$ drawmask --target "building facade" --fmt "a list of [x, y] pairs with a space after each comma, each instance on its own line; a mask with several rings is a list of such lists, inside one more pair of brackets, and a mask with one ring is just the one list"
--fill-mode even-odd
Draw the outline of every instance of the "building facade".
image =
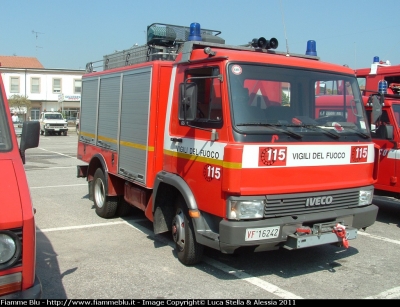
[[61, 111], [68, 121], [74, 121], [80, 111], [81, 89], [81, 79], [86, 70], [54, 69], [46, 69], [42, 65], [36, 58], [32, 58], [12, 56], [0, 56], [0, 70], [8, 100], [14, 95], [18, 95], [26, 97], [31, 103], [30, 108], [11, 108], [10, 112], [17, 113], [20, 121], [31, 120], [38, 120], [42, 111]]

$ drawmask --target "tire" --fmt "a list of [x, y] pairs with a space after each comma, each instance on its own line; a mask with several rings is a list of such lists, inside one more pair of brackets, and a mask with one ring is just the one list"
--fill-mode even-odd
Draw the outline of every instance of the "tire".
[[187, 265], [192, 265], [201, 262], [202, 256], [203, 256], [204, 246], [196, 242], [193, 224], [191, 219], [188, 214], [187, 206], [182, 196], [179, 196], [176, 202], [176, 213], [173, 219], [172, 224], [172, 236], [175, 243], [175, 249], [179, 260], [182, 264]]
[[76, 132], [79, 136], [79, 125], [76, 125]]
[[[63, 135], [66, 136], [67, 136], [67, 131], [63, 132]], [[60, 134], [61, 134], [61, 133], [60, 132]]]
[[44, 130], [44, 135], [47, 136], [49, 135], [49, 132], [46, 130]]
[[124, 217], [130, 215], [133, 211], [133, 209], [130, 204], [126, 202], [123, 198], [122, 196], [118, 203], [116, 211], [116, 215], [120, 217]]
[[44, 131], [42, 130], [40, 130], [40, 134], [43, 135], [44, 133]]
[[116, 212], [117, 206], [117, 198], [113, 197], [107, 196], [107, 190], [108, 190], [104, 174], [101, 168], [99, 168], [95, 171], [93, 182], [93, 199], [95, 210], [97, 215], [103, 218], [110, 218], [114, 217]]

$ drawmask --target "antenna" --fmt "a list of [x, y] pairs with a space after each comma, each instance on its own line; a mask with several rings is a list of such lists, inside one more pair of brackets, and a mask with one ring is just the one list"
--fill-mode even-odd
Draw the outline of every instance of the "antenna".
[[289, 54], [289, 50], [287, 37], [286, 32], [285, 24], [284, 20], [284, 16], [282, 6], [282, 0], [280, 0], [280, 5], [281, 9], [282, 17], [283, 24], [285, 37], [286, 43], [286, 50], [288, 56]]
[[38, 34], [45, 34], [41, 32], [39, 32], [32, 30], [32, 34], [35, 34], [36, 40], [36, 46], [35, 44], [36, 50], [36, 55], [37, 53], [37, 48], [43, 48], [37, 45]]
[[354, 69], [355, 69], [358, 67], [356, 66], [357, 62], [356, 64], [357, 59], [356, 46], [356, 42], [354, 42]]

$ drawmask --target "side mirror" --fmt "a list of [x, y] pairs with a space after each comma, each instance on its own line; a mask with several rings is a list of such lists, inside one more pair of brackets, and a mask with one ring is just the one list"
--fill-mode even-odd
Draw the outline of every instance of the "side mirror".
[[26, 149], [38, 147], [39, 143], [40, 129], [40, 125], [38, 121], [25, 121], [23, 124], [20, 143], [20, 153], [22, 160], [22, 161], [25, 165], [25, 153]]
[[178, 115], [179, 120], [184, 120], [186, 125], [186, 121], [191, 121], [196, 118], [197, 100], [197, 83], [182, 83], [180, 84], [179, 107], [179, 117]]
[[387, 139], [389, 140], [393, 140], [394, 134], [394, 132], [393, 125], [385, 125]]
[[376, 123], [379, 118], [382, 114], [383, 96], [372, 95], [369, 97], [369, 101], [372, 106], [372, 116], [371, 121], [372, 123]]

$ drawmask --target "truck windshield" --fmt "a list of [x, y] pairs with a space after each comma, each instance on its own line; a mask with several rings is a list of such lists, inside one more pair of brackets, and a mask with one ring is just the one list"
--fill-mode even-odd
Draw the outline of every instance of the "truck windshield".
[[45, 119], [63, 119], [62, 115], [60, 114], [45, 114]]
[[12, 142], [11, 141], [11, 137], [9, 129], [7, 114], [6, 112], [9, 112], [9, 110], [5, 110], [5, 107], [3, 97], [0, 91], [0, 152], [3, 152], [11, 150], [11, 146]]
[[265, 66], [246, 64], [239, 64], [231, 63], [228, 69], [228, 77], [232, 118], [236, 133], [243, 134], [281, 134], [292, 135], [297, 134], [297, 139], [306, 136], [315, 136], [339, 139], [346, 135], [351, 135], [358, 138], [370, 138], [370, 133], [366, 123], [366, 115], [362, 102], [359, 86], [356, 78], [352, 75], [335, 74], [331, 72], [315, 71], [274, 66]]

